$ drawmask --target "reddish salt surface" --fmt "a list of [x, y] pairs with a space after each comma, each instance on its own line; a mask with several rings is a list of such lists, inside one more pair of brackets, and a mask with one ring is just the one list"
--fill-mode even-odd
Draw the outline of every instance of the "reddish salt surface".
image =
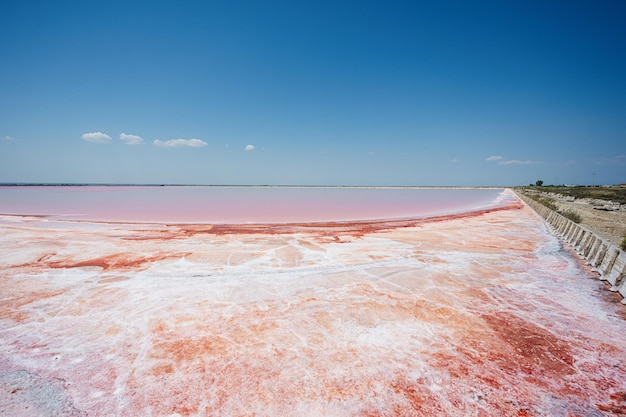
[[502, 189], [367, 188], [329, 187], [210, 187], [196, 186], [156, 187], [116, 186], [63, 186], [27, 187], [0, 187], [0, 214], [39, 215], [65, 219], [100, 221], [188, 223], [275, 223], [343, 221], [400, 218], [446, 214], [497, 206], [502, 202]]
[[507, 203], [491, 209], [426, 219], [317, 225], [158, 225], [61, 222], [32, 217], [0, 216], [0, 414], [15, 416], [293, 416], [605, 416], [626, 414], [626, 321], [620, 300], [575, 256], [550, 235], [537, 216], [507, 192]]

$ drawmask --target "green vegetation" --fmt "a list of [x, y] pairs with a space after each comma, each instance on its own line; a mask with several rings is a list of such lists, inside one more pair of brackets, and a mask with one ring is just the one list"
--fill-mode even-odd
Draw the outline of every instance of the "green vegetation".
[[621, 247], [621, 249], [626, 250], [626, 235], [625, 235], [620, 245]]
[[542, 186], [540, 191], [551, 193], [560, 194], [577, 198], [590, 198], [616, 202], [622, 204], [626, 204], [626, 188], [622, 187], [595, 187], [577, 186], [573, 187], [561, 186]]
[[567, 209], [561, 213], [563, 216], [576, 223], [580, 223], [582, 219], [580, 215], [574, 210], [570, 209]]
[[536, 181], [535, 185], [539, 187], [541, 187], [543, 185], [543, 181], [541, 180], [537, 180], [539, 181]]
[[557, 211], [558, 207], [554, 199], [548, 197], [544, 197], [532, 194], [525, 194], [529, 197], [536, 201], [552, 210]]
[[556, 203], [553, 199], [546, 197], [539, 197], [538, 199], [537, 197], [537, 201], [550, 209], [555, 211], [559, 209]]

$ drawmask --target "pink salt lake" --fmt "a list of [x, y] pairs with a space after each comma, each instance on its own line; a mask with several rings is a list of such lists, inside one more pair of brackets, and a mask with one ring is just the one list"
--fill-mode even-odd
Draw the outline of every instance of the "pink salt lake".
[[0, 188], [0, 374], [0, 414], [15, 416], [476, 416], [605, 416], [626, 414], [626, 323], [623, 304], [579, 259], [553, 236], [539, 218], [509, 190], [321, 189], [211, 189], [209, 199], [205, 188]]
[[188, 223], [273, 223], [345, 221], [408, 218], [447, 214], [495, 206], [501, 201], [501, 189], [462, 189], [379, 187], [226, 187], [181, 186], [167, 187], [123, 186], [58, 186], [38, 187], [27, 186], [23, 187], [0, 187], [0, 214], [43, 215], [60, 219], [90, 221]]

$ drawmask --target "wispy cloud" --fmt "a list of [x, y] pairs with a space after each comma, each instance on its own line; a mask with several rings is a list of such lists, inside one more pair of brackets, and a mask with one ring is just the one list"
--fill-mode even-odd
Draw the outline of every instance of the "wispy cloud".
[[95, 143], [106, 144], [111, 143], [112, 139], [110, 136], [104, 133], [100, 132], [92, 132], [88, 133], [84, 133], [81, 137], [82, 139], [86, 141]]
[[452, 163], [456, 163], [460, 160], [458, 158], [454, 158], [451, 160]]
[[538, 161], [526, 160], [500, 160], [496, 163], [499, 165], [530, 165], [539, 163]]
[[153, 145], [161, 147], [165, 147], [169, 148], [174, 147], [203, 147], [208, 145], [204, 140], [194, 138], [190, 139], [178, 139], [173, 139], [164, 141], [156, 140], [153, 141]]
[[144, 141], [140, 136], [131, 134], [122, 133], [119, 135], [119, 139], [123, 141], [127, 144], [130, 145], [134, 145], [146, 143]]
[[252, 151], [256, 149], [254, 145], [250, 144], [249, 144], [245, 146], [245, 151]]
[[2, 139], [5, 141], [12, 141], [16, 139], [12, 137], [7, 135], [6, 137], [5, 135]]
[[539, 161], [525, 160], [509, 159], [505, 159], [504, 157], [497, 155], [493, 155], [486, 158], [486, 161], [495, 162], [499, 165], [529, 165], [541, 163]]
[[486, 161], [498, 161], [503, 159], [503, 156], [493, 155], [486, 158]]

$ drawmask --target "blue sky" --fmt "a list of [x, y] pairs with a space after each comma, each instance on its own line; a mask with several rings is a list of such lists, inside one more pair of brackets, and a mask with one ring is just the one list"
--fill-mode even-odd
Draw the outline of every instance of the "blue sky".
[[626, 183], [626, 1], [454, 1], [444, 0], [428, 2], [166, 1], [59, 1], [1, 2], [0, 11], [0, 182], [56, 182], [339, 185], [521, 185], [541, 179], [546, 183]]

